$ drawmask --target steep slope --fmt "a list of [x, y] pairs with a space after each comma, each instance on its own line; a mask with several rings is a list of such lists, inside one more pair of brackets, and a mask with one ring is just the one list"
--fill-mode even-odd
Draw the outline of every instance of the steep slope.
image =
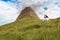
[[38, 18], [38, 17], [34, 10], [30, 7], [26, 7], [26, 8], [22, 10], [22, 11], [18, 17], [17, 19], [21, 19], [25, 17], [29, 17]]
[[[60, 18], [54, 19], [52, 21], [52, 19], [47, 22], [44, 22], [39, 19], [35, 16], [30, 17], [32, 16], [31, 15], [27, 13], [26, 17], [25, 18], [25, 14], [24, 12], [23, 16], [20, 17], [19, 15], [18, 19], [14, 22], [3, 26], [0, 26], [0, 40], [60, 40]], [[26, 10], [26, 12], [27, 12], [27, 11]], [[28, 15], [29, 15], [29, 16], [28, 17]]]
[[17, 20], [16, 22], [2, 26], [0, 28], [0, 40], [60, 40], [60, 20], [59, 22], [60, 18], [55, 19], [53, 20], [49, 20], [49, 22], [47, 22], [47, 23], [40, 20], [36, 18], [24, 18], [20, 20]]

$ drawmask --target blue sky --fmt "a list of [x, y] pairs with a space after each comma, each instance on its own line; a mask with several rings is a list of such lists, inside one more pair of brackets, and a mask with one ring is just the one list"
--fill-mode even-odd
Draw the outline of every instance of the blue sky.
[[2, 25], [13, 22], [15, 21], [19, 14], [25, 7], [30, 6], [33, 8], [39, 17], [40, 19], [44, 19], [44, 14], [46, 14], [50, 17], [48, 18], [51, 19], [55, 18], [60, 17], [60, 0], [0, 0], [0, 25]]
[[9, 2], [16, 2], [18, 0], [2, 0], [0, 1]]
[[9, 0], [1, 0], [5, 2], [11, 1]]

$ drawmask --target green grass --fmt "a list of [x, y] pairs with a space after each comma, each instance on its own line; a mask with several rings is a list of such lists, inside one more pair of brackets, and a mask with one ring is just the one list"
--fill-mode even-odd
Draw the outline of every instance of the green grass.
[[0, 29], [0, 40], [60, 40], [60, 18], [55, 19], [51, 20], [47, 21], [49, 22], [44, 22], [36, 18], [32, 18], [28, 17], [29, 18], [24, 18], [20, 20], [18, 20], [12, 23], [5, 25], [1, 26]]

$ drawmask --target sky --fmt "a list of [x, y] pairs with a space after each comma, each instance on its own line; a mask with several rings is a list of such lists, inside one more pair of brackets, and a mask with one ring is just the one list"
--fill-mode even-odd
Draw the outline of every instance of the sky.
[[60, 17], [60, 0], [0, 0], [0, 25], [4, 25], [15, 21], [21, 12], [25, 7], [31, 6], [33, 8], [40, 19], [44, 19], [44, 16], [45, 14], [49, 16], [49, 19], [52, 19]]

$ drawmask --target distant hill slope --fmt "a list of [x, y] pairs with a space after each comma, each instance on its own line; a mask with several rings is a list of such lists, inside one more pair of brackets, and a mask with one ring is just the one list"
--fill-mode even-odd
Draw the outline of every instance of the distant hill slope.
[[17, 19], [21, 19], [25, 17], [31, 17], [38, 18], [38, 17], [34, 10], [30, 7], [26, 7], [26, 8], [22, 10], [22, 11], [18, 17]]

